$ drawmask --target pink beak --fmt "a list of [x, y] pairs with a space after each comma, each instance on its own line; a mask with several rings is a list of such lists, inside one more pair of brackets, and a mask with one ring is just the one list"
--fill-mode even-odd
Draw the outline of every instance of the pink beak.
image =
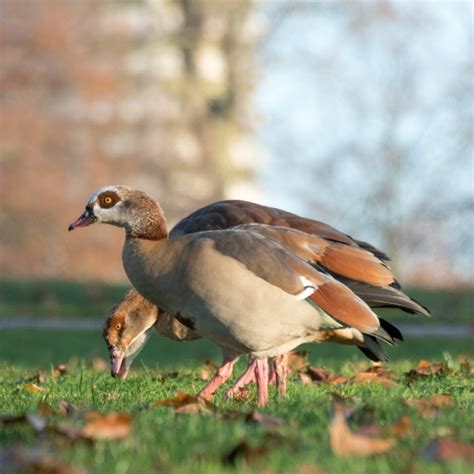
[[125, 379], [128, 373], [128, 369], [124, 363], [125, 355], [124, 351], [114, 346], [109, 352], [111, 364], [111, 373], [112, 377], [116, 378], [117, 377], [121, 379]]
[[93, 224], [96, 220], [96, 218], [93, 213], [91, 209], [87, 208], [86, 209], [82, 215], [68, 227], [68, 231], [71, 231], [79, 227], [84, 227]]

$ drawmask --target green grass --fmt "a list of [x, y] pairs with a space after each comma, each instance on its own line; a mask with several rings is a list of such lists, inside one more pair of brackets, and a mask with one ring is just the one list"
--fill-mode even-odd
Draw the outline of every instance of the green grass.
[[[1, 280], [0, 285], [0, 317], [21, 316], [97, 317], [103, 316], [110, 307], [116, 303], [129, 286], [125, 285], [111, 285], [95, 282], [84, 283], [49, 280]], [[414, 321], [418, 323], [443, 322], [472, 322], [474, 301], [474, 288], [455, 290], [434, 290], [406, 289], [407, 293], [431, 310], [433, 315], [432, 319], [421, 317], [415, 318], [398, 311], [390, 312], [391, 319], [407, 322]]]
[[[254, 408], [255, 398], [242, 402], [225, 400], [221, 390], [215, 401], [220, 411], [211, 415], [179, 415], [166, 407], [150, 409], [150, 404], [157, 400], [174, 396], [180, 389], [194, 395], [203, 385], [198, 369], [205, 359], [218, 356], [216, 349], [208, 342], [176, 343], [154, 336], [136, 362], [129, 378], [124, 381], [113, 380], [105, 369], [100, 371], [90, 367], [90, 359], [99, 356], [105, 357], [105, 346], [96, 332], [38, 331], [13, 331], [0, 332], [0, 413], [36, 412], [39, 400], [55, 407], [64, 399], [84, 410], [121, 411], [133, 414], [134, 426], [131, 435], [124, 440], [68, 443], [63, 438], [46, 434], [38, 435], [25, 424], [5, 425], [0, 431], [0, 445], [22, 444], [29, 447], [52, 450], [63, 460], [94, 473], [146, 473], [150, 472], [183, 473], [298, 473], [299, 466], [306, 464], [317, 465], [326, 472], [375, 473], [409, 472], [430, 473], [472, 473], [466, 461], [439, 462], [426, 459], [423, 454], [430, 441], [444, 433], [457, 440], [466, 442], [473, 439], [474, 413], [472, 399], [473, 386], [468, 374], [459, 372], [459, 354], [473, 355], [471, 339], [431, 339], [413, 338], [391, 351], [392, 361], [390, 365], [398, 374], [396, 386], [364, 385], [357, 384], [305, 386], [292, 377], [287, 398], [280, 401], [273, 399], [269, 406], [258, 411], [284, 419], [283, 426], [269, 436], [266, 426], [247, 423], [243, 418], [227, 419], [223, 413], [230, 411], [248, 412]], [[405, 415], [411, 419], [411, 434], [400, 439], [396, 447], [387, 454], [369, 458], [342, 458], [331, 453], [328, 432], [331, 415], [332, 392], [359, 398], [362, 404], [352, 423], [353, 429], [366, 420], [381, 426], [389, 426]], [[312, 366], [326, 366], [330, 371], [351, 375], [363, 358], [355, 348], [328, 345], [310, 346]], [[405, 405], [404, 400], [410, 397], [419, 398], [440, 393], [452, 394], [454, 402], [432, 418], [423, 418], [416, 410]], [[420, 358], [436, 361], [448, 360], [455, 374], [420, 378], [408, 385], [403, 373], [415, 366]], [[25, 380], [40, 368], [46, 370], [52, 365], [68, 361], [69, 372], [61, 378], [47, 377], [42, 384], [49, 392], [38, 394], [25, 391]], [[225, 455], [243, 440], [253, 446], [268, 445], [268, 452], [248, 464], [241, 459], [235, 463], [223, 461]], [[63, 417], [54, 417], [50, 423], [78, 423]], [[243, 360], [236, 371], [244, 369]]]

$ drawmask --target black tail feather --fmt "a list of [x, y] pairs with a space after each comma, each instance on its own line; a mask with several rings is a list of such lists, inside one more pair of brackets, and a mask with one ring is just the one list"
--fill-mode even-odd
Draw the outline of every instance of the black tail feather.
[[403, 341], [404, 339], [402, 334], [399, 329], [387, 321], [381, 318], [379, 318], [380, 323], [382, 328], [389, 334], [392, 339], [392, 342], [395, 343], [395, 340]]
[[383, 361], [388, 361], [388, 357], [376, 339], [372, 336], [364, 334], [364, 346], [358, 346], [358, 349], [362, 352], [371, 360], [376, 362]]
[[422, 314], [430, 317], [428, 309], [418, 303], [400, 290], [391, 286], [387, 287], [379, 287], [335, 275], [337, 279], [348, 287], [358, 296], [371, 307], [381, 307], [396, 308], [412, 314]]

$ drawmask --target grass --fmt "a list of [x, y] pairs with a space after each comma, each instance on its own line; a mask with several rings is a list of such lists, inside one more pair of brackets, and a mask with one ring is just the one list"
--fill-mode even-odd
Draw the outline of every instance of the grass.
[[[105, 347], [96, 332], [38, 331], [11, 331], [0, 332], [0, 413], [36, 412], [38, 402], [43, 401], [56, 408], [60, 400], [66, 400], [85, 410], [121, 411], [133, 414], [134, 426], [131, 435], [122, 441], [106, 441], [67, 443], [61, 438], [46, 434], [38, 435], [25, 424], [5, 425], [0, 431], [0, 445], [20, 444], [37, 449], [53, 451], [64, 461], [93, 473], [146, 473], [150, 472], [185, 473], [303, 473], [303, 465], [317, 466], [326, 472], [377, 473], [408, 472], [439, 473], [469, 473], [472, 467], [465, 461], [431, 461], [423, 454], [430, 441], [443, 434], [460, 441], [472, 441], [474, 421], [471, 380], [466, 372], [459, 372], [458, 358], [462, 354], [472, 357], [472, 341], [468, 339], [429, 339], [413, 338], [391, 352], [398, 385], [354, 384], [309, 386], [301, 384], [293, 375], [287, 399], [273, 402], [259, 412], [283, 419], [283, 426], [274, 431], [260, 424], [248, 423], [241, 417], [227, 419], [223, 413], [230, 411], [248, 412], [254, 408], [255, 398], [239, 402], [225, 400], [221, 392], [215, 397], [219, 412], [211, 415], [180, 415], [165, 407], [149, 409], [155, 400], [172, 397], [181, 389], [194, 395], [203, 385], [198, 369], [206, 358], [218, 356], [215, 347], [204, 341], [176, 343], [155, 336], [144, 350], [126, 381], [113, 380], [105, 369], [91, 368], [91, 358], [105, 355]], [[362, 408], [355, 413], [352, 428], [368, 420], [385, 428], [405, 416], [411, 419], [410, 432], [387, 454], [369, 458], [338, 457], [330, 452], [328, 429], [331, 419], [332, 391], [348, 397], [354, 396], [362, 401]], [[364, 359], [357, 350], [342, 346], [311, 346], [310, 364], [325, 367], [337, 373], [351, 375]], [[408, 398], [420, 398], [447, 392], [454, 400], [434, 417], [425, 418], [403, 402]], [[415, 366], [420, 358], [440, 361], [447, 360], [456, 373], [422, 377], [409, 384], [403, 373]], [[26, 380], [40, 368], [47, 371], [51, 365], [67, 361], [69, 372], [58, 378], [48, 377], [41, 383], [49, 392], [31, 394], [25, 390]], [[230, 459], [226, 455], [243, 441], [253, 447], [266, 446], [269, 450], [246, 461], [242, 458]], [[51, 423], [64, 423], [64, 417], [53, 418]], [[245, 366], [242, 360], [237, 371]]]
[[[114, 305], [129, 287], [125, 285], [112, 285], [95, 282], [70, 282], [51, 280], [1, 280], [0, 285], [0, 317], [23, 316], [46, 317], [50, 316], [67, 317], [102, 317], [112, 305]], [[398, 311], [390, 312], [390, 319], [406, 322], [414, 321], [418, 323], [443, 322], [472, 322], [474, 295], [474, 288], [466, 288], [457, 290], [435, 290], [407, 289], [407, 293], [432, 311], [433, 318], [411, 318], [405, 314]]]

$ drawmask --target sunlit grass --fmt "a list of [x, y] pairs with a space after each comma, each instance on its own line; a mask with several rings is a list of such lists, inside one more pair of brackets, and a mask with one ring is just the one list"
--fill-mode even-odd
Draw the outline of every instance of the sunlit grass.
[[[169, 407], [150, 409], [151, 404], [160, 399], [174, 397], [180, 389], [195, 395], [203, 385], [198, 366], [208, 357], [217, 355], [211, 345], [202, 342], [177, 344], [152, 339], [145, 355], [146, 364], [138, 362], [127, 381], [118, 381], [111, 378], [106, 368], [99, 370], [93, 368], [87, 352], [97, 345], [103, 356], [100, 339], [91, 332], [77, 334], [43, 334], [40, 338], [37, 331], [27, 351], [15, 361], [14, 355], [0, 365], [0, 413], [37, 412], [38, 401], [43, 401], [56, 408], [60, 400], [67, 400], [81, 410], [118, 411], [133, 414], [134, 423], [131, 435], [122, 441], [77, 442], [71, 446], [60, 437], [35, 434], [32, 428], [22, 425], [9, 425], [1, 429], [0, 440], [1, 445], [19, 444], [53, 451], [63, 460], [94, 473], [134, 473], [138, 472], [203, 473], [237, 472], [250, 473], [298, 473], [301, 465], [315, 465], [327, 472], [375, 473], [409, 472], [470, 472], [470, 465], [461, 461], [429, 461], [424, 452], [430, 441], [440, 436], [447, 436], [463, 442], [472, 440], [474, 421], [472, 397], [472, 381], [467, 373], [459, 371], [459, 354], [469, 350], [469, 340], [426, 340], [419, 338], [395, 349], [399, 355], [390, 366], [397, 372], [397, 385], [387, 387], [378, 384], [304, 385], [294, 375], [289, 385], [288, 398], [277, 401], [272, 388], [272, 402], [260, 412], [283, 419], [283, 426], [272, 433], [264, 426], [247, 422], [242, 418], [224, 416], [228, 412], [249, 412], [255, 407], [255, 393], [246, 401], [227, 401], [221, 391], [216, 397], [218, 412], [209, 416], [176, 414]], [[396, 447], [387, 454], [369, 458], [341, 458], [332, 454], [329, 443], [328, 428], [330, 423], [333, 392], [360, 400], [360, 410], [352, 423], [354, 427], [366, 422], [385, 427], [397, 422], [403, 415], [411, 419], [410, 433], [399, 440]], [[332, 345], [311, 348], [311, 365], [324, 365], [332, 372], [350, 374], [369, 364], [354, 349]], [[441, 361], [447, 360], [455, 373], [419, 378], [408, 384], [404, 373], [417, 364], [424, 346], [426, 358]], [[421, 398], [440, 393], [451, 394], [454, 402], [429, 419], [404, 403], [407, 398]], [[50, 375], [50, 366], [41, 356], [45, 345], [54, 352], [59, 347], [56, 359], [50, 359], [52, 364], [67, 361], [67, 346], [81, 358], [68, 362], [69, 373], [56, 379]], [[247, 463], [241, 457], [229, 462], [227, 454], [243, 440], [250, 446], [269, 446], [266, 453], [256, 456]], [[36, 374], [38, 365], [47, 376], [39, 385], [48, 391], [43, 393], [30, 393], [25, 390], [26, 379]], [[18, 341], [10, 340], [10, 354], [18, 353]], [[69, 422], [65, 417], [52, 418], [52, 423]], [[5, 333], [0, 336], [0, 347], [4, 347]], [[243, 360], [236, 371], [245, 368]], [[56, 344], [59, 336], [63, 344]], [[70, 344], [74, 338], [76, 346]]]

